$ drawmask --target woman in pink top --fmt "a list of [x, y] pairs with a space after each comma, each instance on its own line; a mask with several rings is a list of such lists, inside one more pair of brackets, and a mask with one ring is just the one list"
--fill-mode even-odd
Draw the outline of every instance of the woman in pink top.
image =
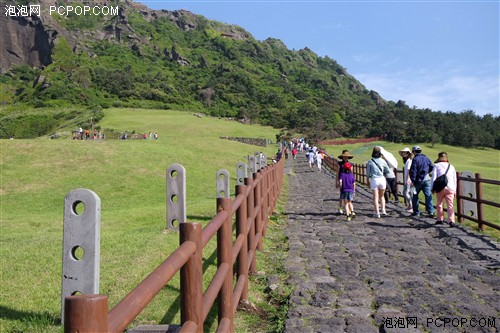
[[448, 219], [448, 223], [450, 227], [455, 226], [454, 201], [456, 196], [457, 178], [456, 171], [453, 165], [450, 164], [448, 160], [448, 156], [446, 152], [440, 152], [438, 155], [438, 159], [434, 162], [435, 164], [433, 175], [433, 182], [438, 177], [446, 173], [446, 177], [448, 182], [446, 187], [442, 190], [436, 194], [437, 198], [437, 220], [436, 224], [442, 224], [444, 221], [444, 216], [443, 201], [446, 200]]

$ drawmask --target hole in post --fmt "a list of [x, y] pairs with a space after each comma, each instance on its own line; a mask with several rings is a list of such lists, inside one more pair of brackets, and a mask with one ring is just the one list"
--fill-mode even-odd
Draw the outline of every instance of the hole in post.
[[243, 183], [243, 178], [239, 178], [239, 182], [242, 183]]
[[85, 202], [79, 201], [75, 201], [72, 206], [72, 210], [75, 215], [82, 215], [85, 211], [86, 207], [84, 203]]
[[170, 173], [170, 177], [173, 179], [175, 179], [178, 175], [178, 171], [176, 170], [172, 170]]
[[468, 212], [468, 215], [472, 217], [473, 216], [475, 215], [473, 211], [472, 210]]
[[473, 198], [473, 193], [468, 193], [467, 196], [468, 194], [469, 198]]
[[78, 261], [79, 260], [83, 259], [85, 255], [85, 251], [84, 250], [81, 246], [76, 246], [72, 248], [71, 253], [73, 259]]
[[172, 195], [170, 199], [172, 203], [178, 203], [179, 199], [178, 200], [178, 195]]
[[225, 176], [222, 172], [220, 175], [219, 173], [219, 178], [221, 181], [225, 180]]
[[179, 226], [179, 221], [177, 219], [173, 219], [171, 222], [171, 226], [174, 228], [178, 228]]
[[225, 197], [225, 191], [220, 191], [219, 194], [220, 197], [223, 198]]
[[74, 291], [76, 292], [72, 292], [71, 295], [74, 296], [81, 295], [83, 294], [79, 291]]

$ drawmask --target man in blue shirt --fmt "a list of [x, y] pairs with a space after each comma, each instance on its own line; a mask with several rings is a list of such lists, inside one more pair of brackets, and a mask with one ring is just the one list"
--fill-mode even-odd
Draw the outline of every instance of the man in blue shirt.
[[409, 176], [415, 190], [412, 200], [413, 210], [412, 216], [420, 216], [419, 205], [419, 200], [418, 196], [421, 191], [423, 191], [425, 198], [425, 205], [429, 217], [434, 218], [434, 208], [433, 203], [430, 172], [431, 174], [434, 168], [433, 164], [428, 157], [423, 154], [421, 148], [415, 145], [412, 149], [414, 156], [411, 167], [409, 171]]

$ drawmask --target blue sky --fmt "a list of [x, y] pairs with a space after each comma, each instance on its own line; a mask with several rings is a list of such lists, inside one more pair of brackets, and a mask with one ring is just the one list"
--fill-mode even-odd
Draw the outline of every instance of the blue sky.
[[139, 1], [153, 9], [185, 9], [210, 19], [240, 26], [262, 41], [269, 37], [281, 39], [289, 49], [297, 50], [307, 47], [321, 56], [328, 56], [335, 60], [369, 89], [376, 91], [385, 99], [394, 101], [403, 100], [409, 107], [428, 108], [434, 110], [460, 112], [471, 109], [479, 115], [490, 113], [500, 117], [500, 76], [499, 61], [500, 1], [343, 1], [286, 1], [186, 0], [182, 1]]

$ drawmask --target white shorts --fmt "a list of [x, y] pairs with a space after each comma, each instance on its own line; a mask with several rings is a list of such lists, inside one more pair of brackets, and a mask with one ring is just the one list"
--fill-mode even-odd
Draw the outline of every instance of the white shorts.
[[385, 177], [372, 177], [370, 181], [370, 186], [371, 190], [381, 189], [384, 190], [386, 189], [386, 181]]

